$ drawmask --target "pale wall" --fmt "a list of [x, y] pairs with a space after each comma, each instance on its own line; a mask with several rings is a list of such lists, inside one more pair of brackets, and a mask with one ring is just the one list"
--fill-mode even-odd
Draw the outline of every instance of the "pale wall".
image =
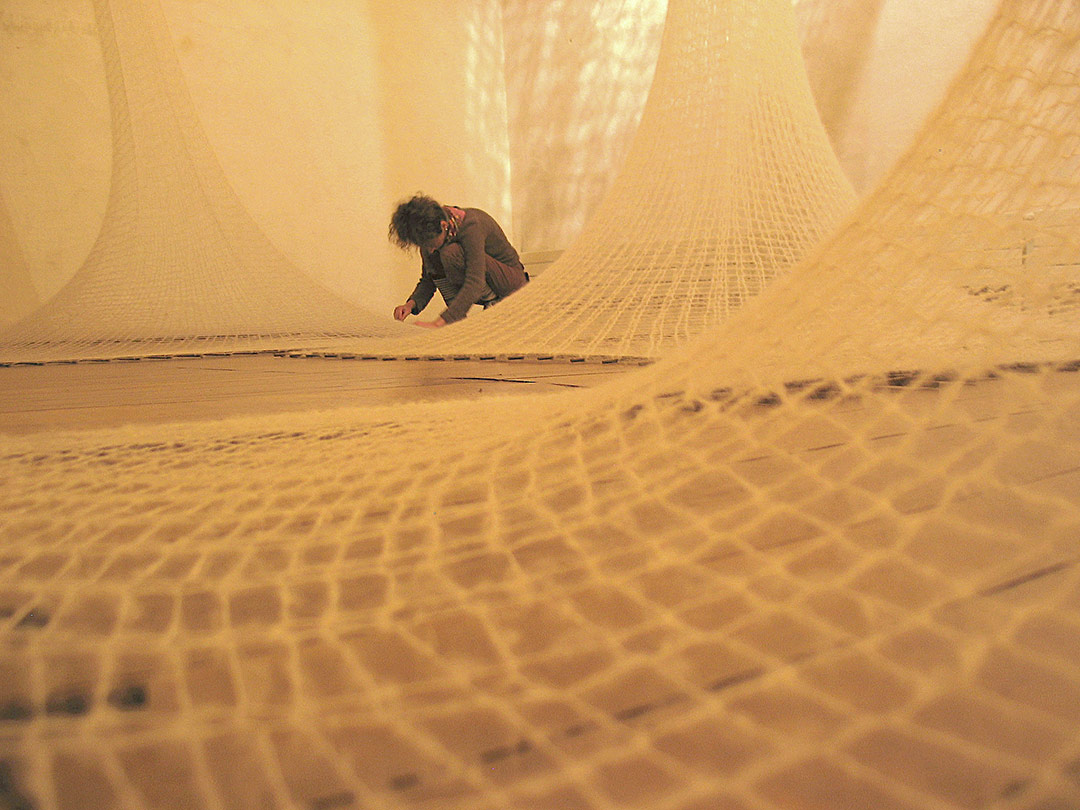
[[[412, 289], [419, 262], [387, 244], [386, 228], [394, 203], [420, 189], [454, 203], [481, 206], [510, 223], [509, 156], [499, 1], [476, 0], [450, 15], [443, 0], [411, 0], [407, 5], [373, 0], [324, 0], [308, 5], [285, 0], [161, 0], [196, 111], [230, 183], [264, 232], [295, 264], [333, 288], [388, 311]], [[50, 296], [73, 274], [90, 249], [104, 215], [111, 163], [111, 128], [98, 35], [90, 0], [5, 0], [0, 15], [0, 186], [39, 295]]]
[[[595, 0], [586, 6], [573, 0], [503, 0], [515, 231], [525, 251], [555, 251], [567, 248], [601, 200], [629, 148], [651, 82], [667, 5], [666, 0]], [[854, 75], [833, 76], [834, 82], [843, 84], [845, 117], [838, 122], [835, 142], [842, 165], [859, 192], [868, 192], [905, 150], [967, 56], [997, 4], [997, 0], [884, 0], [870, 25], [853, 30], [862, 20], [846, 7], [861, 7], [871, 0], [797, 0], [803, 4], [824, 7], [816, 10], [834, 29], [822, 42], [821, 59], [831, 59], [840, 48], [860, 49]]]
[[847, 119], [835, 145], [842, 164], [856, 188], [862, 192], [871, 189], [908, 147], [960, 68], [964, 65], [972, 47], [984, 30], [999, 0], [884, 0], [862, 75], [856, 81]]
[[111, 153], [109, 109], [104, 86], [104, 66], [91, 2], [65, 0], [5, 0], [0, 7], [0, 149], [0, 189], [23, 257], [39, 297], [51, 295], [68, 279], [89, 252], [101, 223], [108, 193]]

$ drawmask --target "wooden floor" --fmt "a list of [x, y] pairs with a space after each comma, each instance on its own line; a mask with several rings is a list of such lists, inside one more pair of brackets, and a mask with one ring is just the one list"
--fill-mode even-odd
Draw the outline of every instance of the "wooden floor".
[[260, 355], [227, 356], [68, 364], [24, 365], [0, 368], [0, 434], [27, 434], [41, 431], [114, 427], [129, 424], [212, 419], [257, 414], [270, 414], [357, 405], [378, 405], [591, 387], [636, 366], [619, 364], [510, 361], [391, 361]]

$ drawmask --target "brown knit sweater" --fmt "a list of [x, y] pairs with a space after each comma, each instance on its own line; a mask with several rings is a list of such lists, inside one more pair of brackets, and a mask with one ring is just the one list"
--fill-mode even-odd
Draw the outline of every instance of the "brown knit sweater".
[[[523, 269], [518, 253], [508, 240], [499, 224], [483, 210], [468, 207], [453, 239], [447, 239], [439, 249], [444, 249], [447, 245], [457, 243], [461, 245], [465, 258], [465, 281], [450, 305], [440, 315], [447, 324], [464, 318], [470, 308], [483, 294], [486, 278], [486, 255], [512, 267]], [[433, 268], [430, 259], [431, 253], [421, 249], [422, 263], [421, 277], [410, 297], [415, 302], [413, 314], [417, 314], [427, 306], [436, 289], [431, 277]]]

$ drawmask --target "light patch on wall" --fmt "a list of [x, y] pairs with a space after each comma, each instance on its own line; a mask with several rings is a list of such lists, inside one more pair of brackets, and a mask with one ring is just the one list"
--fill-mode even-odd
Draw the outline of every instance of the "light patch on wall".
[[218, 0], [162, 0], [189, 90], [206, 134], [231, 184], [261, 229], [292, 263], [329, 287], [356, 301], [389, 303], [391, 294], [385, 273], [371, 272], [369, 245], [385, 242], [385, 225], [370, 213], [380, 207], [387, 194], [381, 183], [387, 161], [377, 106], [370, 26], [364, 4], [333, 0], [305, 8], [302, 14], [290, 0], [261, 0], [257, 3], [225, 3]]
[[507, 91], [513, 173], [514, 223], [522, 251], [562, 250], [575, 238], [617, 174], [636, 129], [652, 81], [666, 9], [664, 0], [600, 0], [585, 7], [568, 0], [539, 4], [523, 0], [507, 0], [504, 4]]
[[502, 7], [495, 2], [473, 4], [468, 10], [466, 47], [463, 56], [466, 84], [472, 90], [464, 95], [465, 117], [461, 151], [468, 177], [488, 178], [490, 185], [483, 198], [461, 203], [468, 206], [484, 208], [503, 224], [513, 239], [507, 104], [506, 89], [503, 79], [504, 58]]

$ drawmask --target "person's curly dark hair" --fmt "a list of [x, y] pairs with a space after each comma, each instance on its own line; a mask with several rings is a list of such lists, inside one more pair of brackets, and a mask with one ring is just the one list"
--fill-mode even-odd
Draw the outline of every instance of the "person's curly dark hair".
[[435, 239], [442, 231], [442, 223], [447, 217], [445, 210], [436, 200], [424, 195], [418, 194], [398, 205], [391, 218], [388, 234], [390, 240], [404, 250], [423, 245]]

